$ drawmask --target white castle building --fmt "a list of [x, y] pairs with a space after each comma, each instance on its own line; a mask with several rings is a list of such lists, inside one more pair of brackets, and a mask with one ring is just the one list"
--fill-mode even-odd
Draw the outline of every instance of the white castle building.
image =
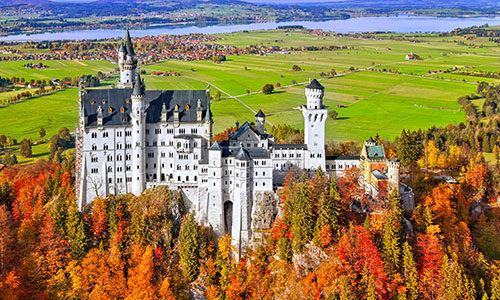
[[79, 126], [76, 132], [77, 195], [80, 209], [90, 203], [97, 197], [129, 193], [140, 195], [145, 189], [164, 185], [173, 190], [180, 190], [189, 210], [194, 211], [199, 222], [211, 227], [219, 236], [227, 233], [232, 236], [234, 244], [240, 252], [254, 239], [258, 237], [259, 230], [269, 226], [276, 211], [267, 209], [263, 202], [277, 207], [276, 189], [283, 183], [285, 175], [292, 167], [313, 172], [319, 168], [327, 171], [330, 175], [341, 176], [344, 170], [354, 167], [363, 168], [367, 190], [375, 196], [384, 187], [389, 190], [398, 189], [404, 193], [405, 186], [399, 184], [399, 162], [387, 160], [382, 147], [375, 145], [372, 139], [366, 142], [361, 156], [325, 157], [325, 124], [327, 117], [327, 108], [323, 105], [324, 87], [316, 80], [312, 80], [305, 90], [307, 104], [300, 107], [304, 118], [304, 144], [276, 144], [273, 137], [265, 132], [265, 114], [260, 110], [255, 116], [255, 123], [244, 122], [226, 141], [212, 143], [212, 119], [209, 90], [172, 90], [168, 91], [146, 90], [144, 82], [136, 70], [137, 62], [128, 31], [125, 44], [120, 47], [119, 54], [120, 78], [117, 89], [81, 89], [79, 97]]

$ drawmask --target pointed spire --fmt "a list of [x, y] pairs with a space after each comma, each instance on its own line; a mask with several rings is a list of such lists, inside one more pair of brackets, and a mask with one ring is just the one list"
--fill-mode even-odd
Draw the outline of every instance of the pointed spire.
[[130, 56], [135, 56], [135, 53], [133, 49], [133, 45], [131, 39], [128, 27], [127, 26], [127, 31], [125, 41], [125, 45], [127, 52]]
[[123, 43], [121, 43], [119, 50], [120, 53], [124, 53], [126, 51]]
[[139, 70], [137, 73], [133, 91], [132, 94], [132, 96], [143, 96], [144, 94], [145, 86], [144, 88], [144, 83], [141, 79]]
[[264, 118], [265, 118], [265, 114], [263, 113], [261, 109], [259, 109], [259, 110], [255, 116], [255, 117]]
[[166, 105], [164, 102], [162, 105], [162, 113], [166, 113], [167, 111]]
[[209, 150], [222, 150], [222, 149], [218, 141], [215, 141], [212, 146], [211, 146]]
[[207, 109], [205, 117], [205, 121], [211, 121], [212, 117], [212, 115], [210, 105], [207, 108]]

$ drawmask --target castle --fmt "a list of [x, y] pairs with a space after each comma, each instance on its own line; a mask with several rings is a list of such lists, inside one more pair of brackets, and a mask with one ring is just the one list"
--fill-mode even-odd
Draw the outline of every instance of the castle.
[[173, 190], [179, 190], [189, 210], [194, 212], [199, 222], [212, 227], [217, 235], [230, 234], [239, 253], [257, 236], [257, 229], [274, 216], [255, 203], [277, 198], [275, 192], [291, 168], [303, 169], [312, 172], [320, 168], [332, 176], [341, 176], [345, 170], [358, 166], [362, 171], [361, 179], [367, 192], [374, 196], [394, 190], [405, 193], [407, 187], [399, 183], [399, 163], [396, 159], [387, 160], [383, 148], [371, 139], [365, 142], [361, 156], [346, 156], [326, 157], [325, 152], [325, 124], [327, 117], [327, 108], [323, 105], [324, 88], [317, 80], [313, 80], [305, 87], [306, 105], [300, 106], [304, 120], [304, 144], [276, 144], [273, 137], [265, 131], [265, 114], [260, 110], [255, 116], [255, 123], [246, 122], [237, 128], [225, 141], [212, 143], [212, 119], [209, 90], [172, 90], [168, 91], [148, 90], [136, 69], [137, 61], [128, 30], [125, 41], [118, 51], [120, 78], [117, 89], [79, 89], [79, 123], [76, 133], [77, 195], [80, 209], [92, 202], [95, 197], [131, 193], [138, 196], [146, 189], [164, 185]]

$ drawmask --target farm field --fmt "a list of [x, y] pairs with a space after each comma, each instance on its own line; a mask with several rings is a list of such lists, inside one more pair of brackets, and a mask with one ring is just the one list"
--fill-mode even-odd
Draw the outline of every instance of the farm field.
[[[404, 129], [425, 128], [463, 121], [464, 115], [456, 101], [457, 97], [476, 92], [476, 81], [483, 80], [499, 84], [499, 80], [452, 74], [424, 75], [427, 71], [455, 67], [474, 66], [475, 70], [497, 71], [500, 64], [499, 47], [487, 44], [482, 48], [475, 48], [473, 42], [469, 45], [459, 45], [453, 37], [424, 36], [417, 38], [418, 43], [406, 40], [372, 39], [357, 39], [350, 37], [325, 37], [306, 34], [299, 32], [270, 31], [219, 35], [225, 38], [221, 43], [243, 46], [257, 43], [286, 46], [310, 46], [349, 45], [355, 48], [330, 51], [306, 51], [264, 56], [247, 55], [227, 57], [227, 61], [217, 64], [207, 61], [180, 61], [174, 60], [143, 67], [147, 89], [203, 89], [211, 83], [211, 94], [217, 99], [220, 90], [222, 101], [213, 101], [214, 133], [221, 132], [236, 122], [253, 121], [253, 112], [235, 99], [227, 98], [226, 93], [236, 96], [253, 110], [263, 109], [272, 124], [286, 123], [301, 129], [303, 125], [301, 112], [293, 108], [305, 103], [304, 85], [282, 88], [295, 82], [307, 82], [311, 78], [319, 78], [321, 72], [328, 72], [333, 69], [342, 76], [320, 80], [326, 89], [325, 104], [339, 113], [339, 120], [327, 119], [326, 134], [328, 140], [348, 140], [361, 141], [378, 133], [382, 137], [392, 139]], [[72, 131], [77, 121], [77, 89], [70, 89], [51, 95], [0, 108], [0, 133], [19, 139], [27, 138], [38, 139], [38, 129], [42, 126], [47, 130], [47, 136], [55, 134], [59, 128], [66, 126]], [[43, 61], [52, 68], [44, 70], [23, 69], [24, 62], [0, 62], [0, 76], [44, 79], [112, 71], [117, 66], [108, 62], [92, 61], [80, 63], [72, 61]], [[281, 84], [272, 95], [246, 94], [260, 91], [265, 83]], [[162, 77], [151, 75], [152, 71], [175, 71], [182, 74], [177, 77]], [[411, 51], [418, 54], [425, 59], [417, 61], [405, 61], [404, 56]], [[397, 69], [401, 74], [386, 73], [367, 70]], [[293, 64], [298, 64], [302, 71], [292, 71]], [[354, 73], [348, 70], [353, 67]]]
[[[110, 72], [117, 68], [117, 65], [106, 61], [60, 61], [48, 60], [46, 61], [4, 61], [0, 62], [0, 77], [6, 77], [10, 78], [13, 76], [26, 79], [27, 81], [34, 80], [50, 80], [54, 78], [58, 78], [61, 79], [65, 77], [70, 77], [86, 74], [96, 74], [100, 71], [104, 73]], [[46, 69], [27, 69], [22, 66], [28, 63], [38, 63], [41, 62], [50, 67]]]

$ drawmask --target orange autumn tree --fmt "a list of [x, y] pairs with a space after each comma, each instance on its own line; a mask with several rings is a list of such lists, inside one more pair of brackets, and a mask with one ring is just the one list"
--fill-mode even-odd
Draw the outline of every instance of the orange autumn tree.
[[128, 295], [125, 299], [129, 300], [142, 299], [147, 300], [152, 299], [156, 299], [155, 288], [152, 281], [154, 273], [153, 256], [153, 250], [151, 246], [147, 246], [143, 251], [142, 246], [136, 245], [132, 247], [131, 267], [128, 279]]
[[440, 295], [440, 291], [442, 279], [442, 262], [443, 252], [438, 234], [439, 232], [439, 227], [435, 225], [428, 226], [427, 233], [419, 235], [417, 244], [421, 258], [419, 264], [418, 271], [420, 279], [420, 289], [424, 299], [435, 299]]

